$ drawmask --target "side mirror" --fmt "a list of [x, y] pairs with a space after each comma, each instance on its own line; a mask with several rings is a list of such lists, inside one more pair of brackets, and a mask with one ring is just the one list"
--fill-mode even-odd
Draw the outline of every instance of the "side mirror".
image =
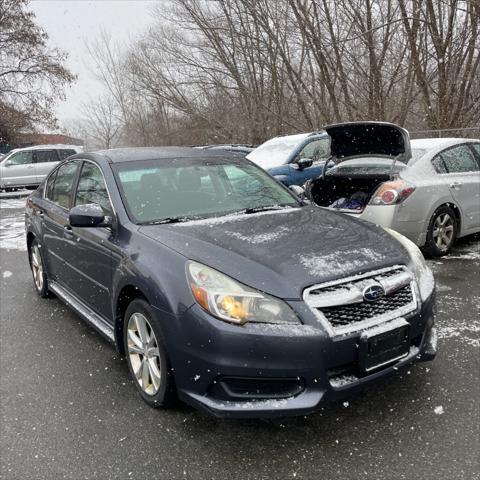
[[313, 164], [313, 160], [308, 158], [301, 158], [296, 162], [299, 170], [303, 170], [303, 169], [311, 167]]
[[105, 215], [101, 207], [97, 204], [89, 204], [76, 206], [71, 209], [69, 213], [69, 222], [71, 227], [104, 227], [110, 225], [110, 220]]

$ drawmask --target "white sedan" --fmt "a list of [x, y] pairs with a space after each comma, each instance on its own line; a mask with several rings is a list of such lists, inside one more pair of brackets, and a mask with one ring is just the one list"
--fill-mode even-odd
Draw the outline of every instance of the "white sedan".
[[397, 157], [381, 155], [366, 151], [361, 155], [345, 156], [336, 162], [336, 166], [306, 186], [308, 196], [318, 205], [353, 215], [397, 231], [425, 249], [431, 256], [442, 256], [448, 253], [456, 239], [480, 231], [480, 140], [452, 138], [408, 140], [408, 136], [403, 136], [406, 143], [403, 149], [406, 155]]

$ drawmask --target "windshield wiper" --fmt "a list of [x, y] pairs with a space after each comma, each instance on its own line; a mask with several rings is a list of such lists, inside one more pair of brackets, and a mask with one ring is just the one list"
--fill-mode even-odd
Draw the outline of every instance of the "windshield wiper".
[[198, 218], [196, 217], [178, 216], [180, 217], [169, 217], [157, 220], [154, 220], [140, 223], [143, 225], [154, 225], [167, 224], [184, 222], [194, 220]]
[[293, 208], [293, 206], [289, 205], [270, 205], [272, 206], [253, 207], [245, 209], [241, 212], [247, 214], [251, 214], [259, 212], [274, 210], [282, 210], [286, 208]]

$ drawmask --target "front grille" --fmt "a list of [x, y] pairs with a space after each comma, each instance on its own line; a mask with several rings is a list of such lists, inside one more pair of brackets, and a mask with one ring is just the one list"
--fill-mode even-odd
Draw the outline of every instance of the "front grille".
[[361, 321], [392, 312], [411, 303], [413, 299], [410, 284], [388, 295], [384, 296], [379, 300], [375, 302], [365, 302], [349, 305], [344, 305], [333, 307], [325, 307], [321, 309], [322, 313], [333, 326], [341, 326]]
[[[413, 285], [413, 278], [410, 272], [403, 266], [397, 266], [311, 287], [306, 289], [304, 293], [304, 300], [329, 329], [334, 334], [343, 334], [369, 327], [407, 314], [415, 310], [417, 305]], [[386, 295], [375, 301], [365, 301], [363, 294], [366, 289], [373, 285], [379, 285], [383, 287]]]

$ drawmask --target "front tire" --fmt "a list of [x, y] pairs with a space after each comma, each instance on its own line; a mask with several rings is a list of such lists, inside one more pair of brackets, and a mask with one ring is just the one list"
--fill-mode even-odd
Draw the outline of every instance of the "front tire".
[[29, 260], [33, 278], [35, 288], [37, 292], [42, 298], [46, 298], [50, 296], [50, 292], [48, 288], [48, 280], [43, 259], [40, 245], [37, 240], [33, 240], [29, 250]]
[[441, 257], [447, 255], [451, 250], [452, 245], [455, 241], [458, 234], [458, 222], [453, 209], [447, 206], [440, 206], [434, 213], [430, 221], [427, 233], [427, 238], [425, 246], [425, 250], [431, 257]]
[[170, 370], [162, 335], [150, 305], [142, 299], [136, 299], [130, 303], [126, 311], [124, 319], [124, 345], [128, 366], [136, 387], [144, 401], [153, 408], [167, 407], [172, 403], [175, 397], [173, 385], [173, 379]]

